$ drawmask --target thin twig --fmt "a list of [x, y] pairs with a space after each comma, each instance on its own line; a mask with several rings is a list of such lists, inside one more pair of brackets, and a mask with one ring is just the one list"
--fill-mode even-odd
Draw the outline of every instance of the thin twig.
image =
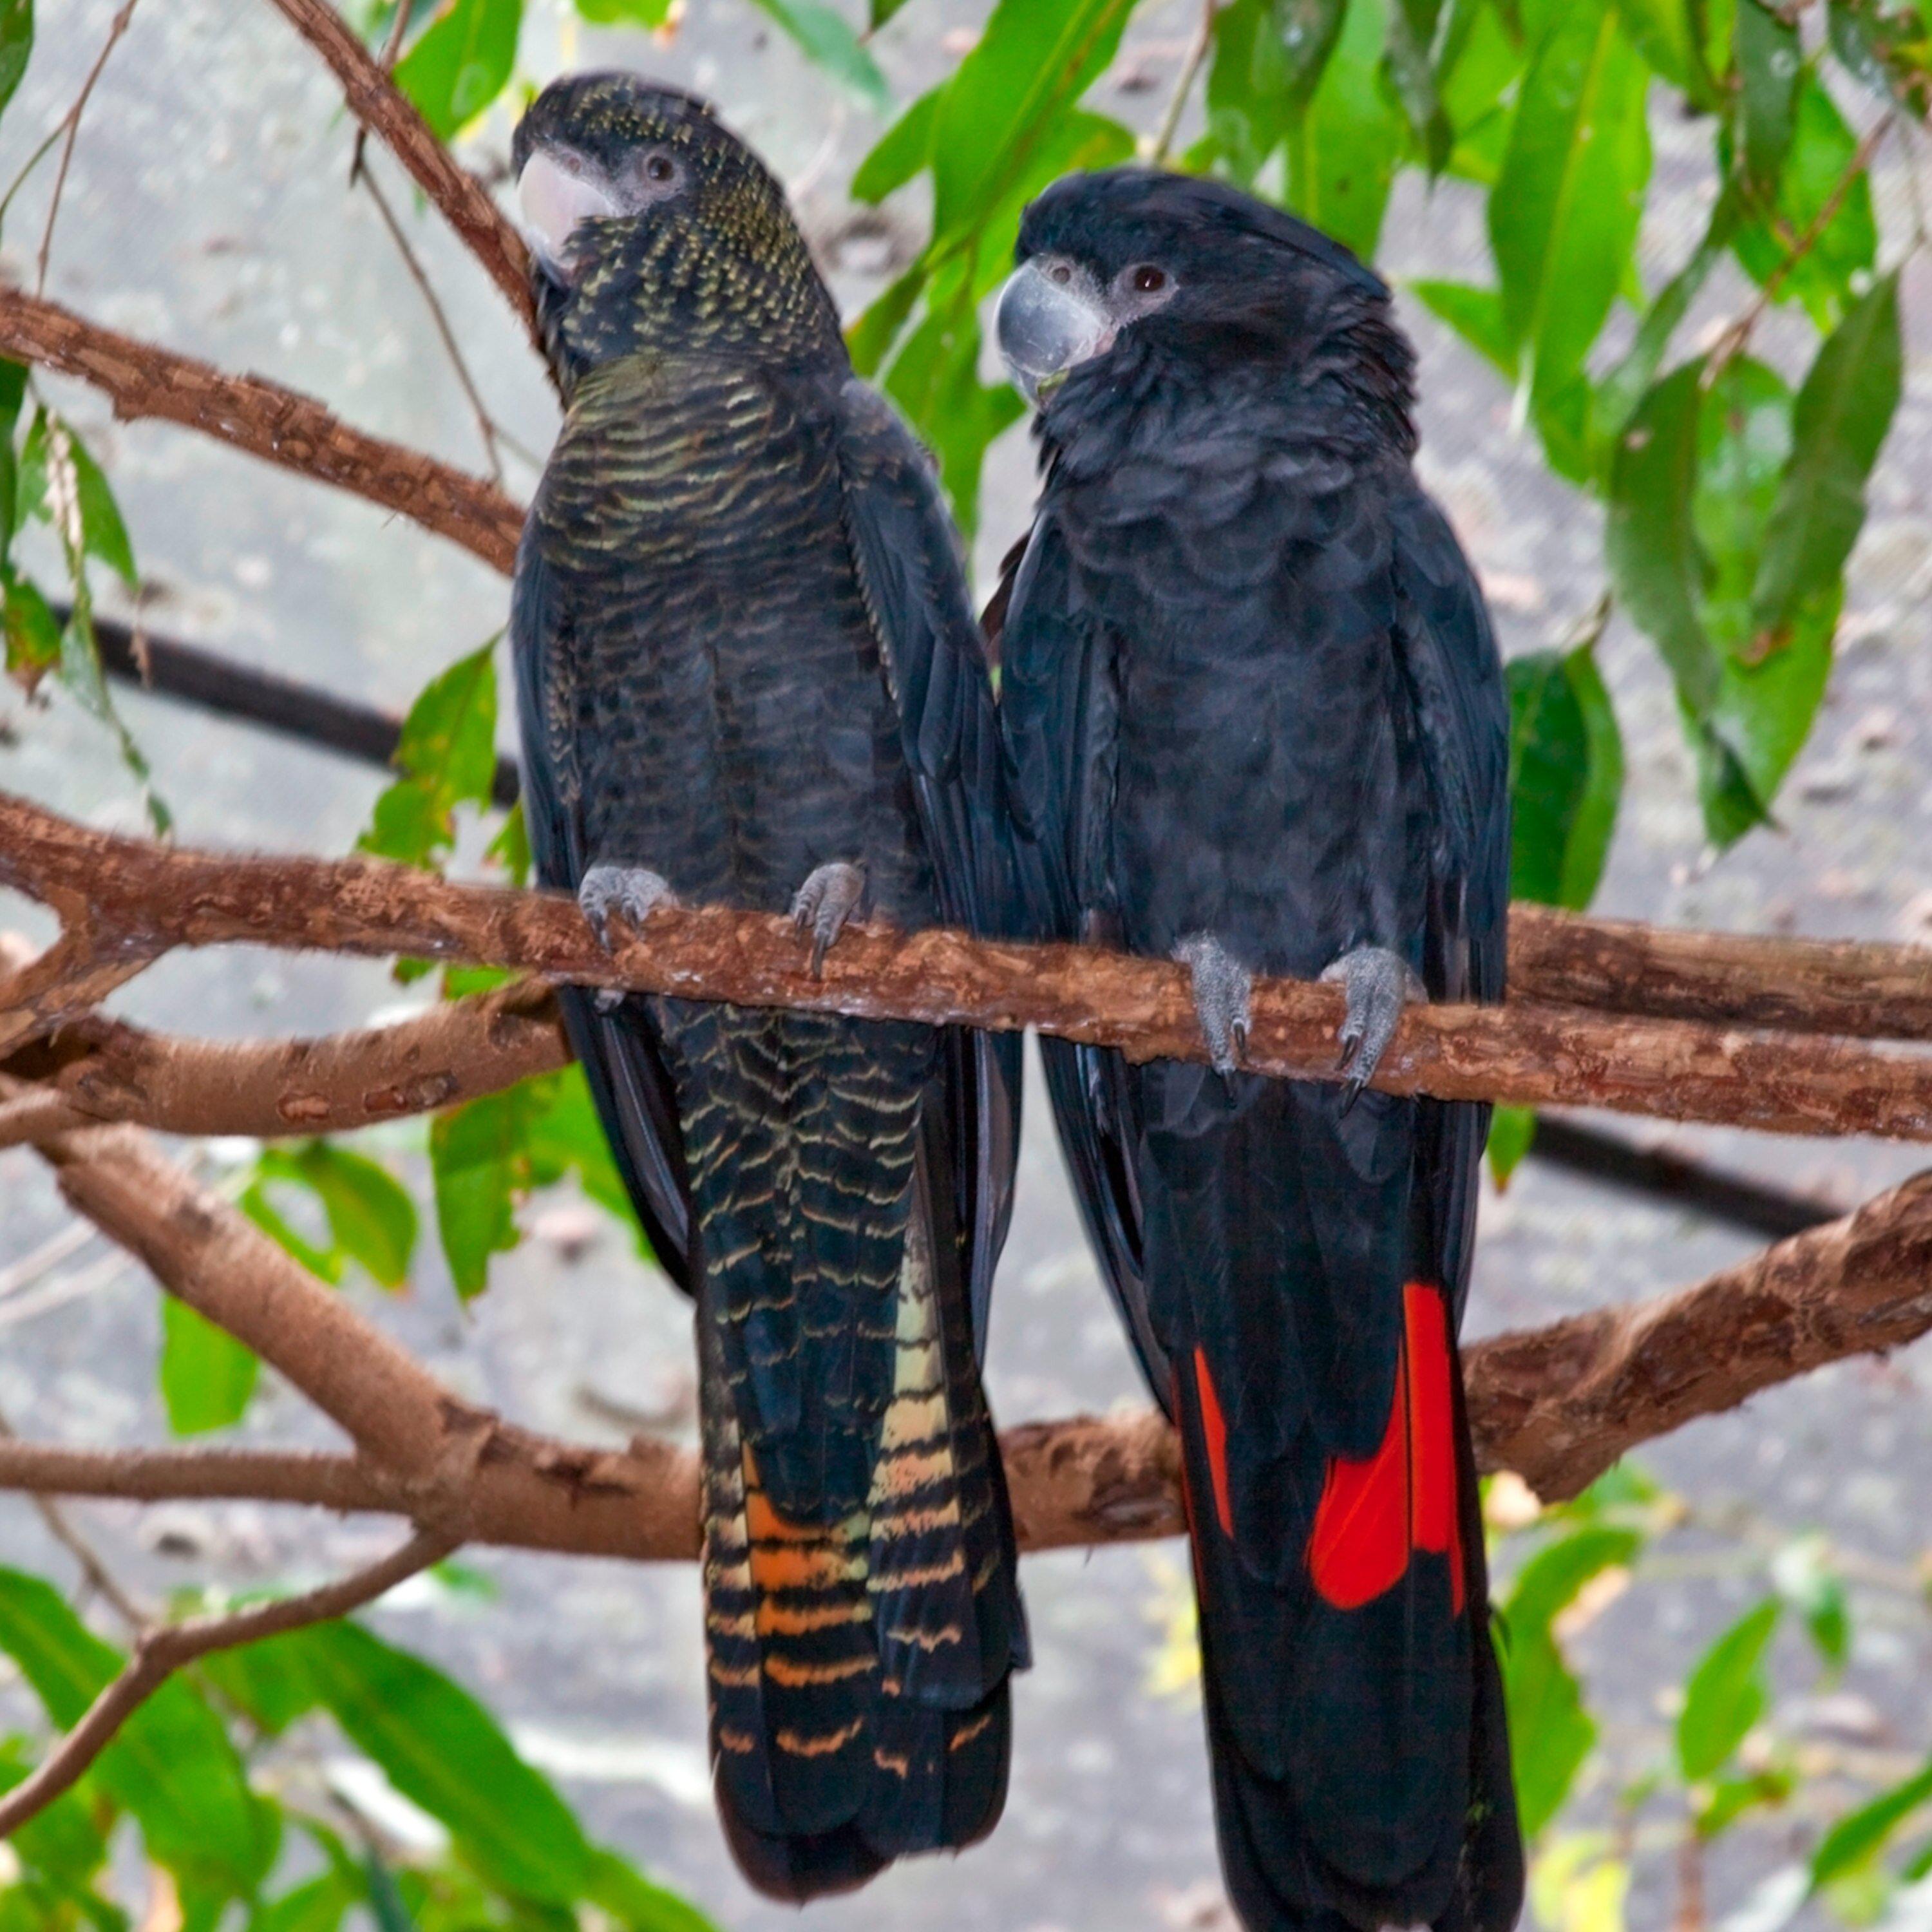
[[352, 28], [326, 0], [272, 0], [278, 10], [329, 65], [342, 85], [349, 110], [361, 124], [381, 137], [432, 202], [436, 205], [525, 322], [534, 345], [542, 350], [529, 285], [529, 255], [521, 237], [476, 178], [463, 168], [384, 72]]
[[1856, 182], [1867, 171], [1877, 148], [1893, 124], [1894, 116], [1888, 112], [1862, 137], [1844, 171], [1810, 222], [1768, 275], [1744, 313], [1723, 332], [1710, 355], [1701, 382], [1708, 390], [1730, 361], [1742, 352], [1756, 326], [1779, 295], [1786, 280], [1814, 248], [1837, 216]]
[[1214, 20], [1220, 0], [1202, 0], [1201, 16], [1195, 33], [1190, 42], [1173, 89], [1146, 154], [1149, 161], [1157, 166], [1165, 162], [1195, 81], [1211, 45]]
[[227, 1615], [206, 1616], [148, 1629], [137, 1637], [130, 1660], [37, 1769], [0, 1799], [0, 1840], [10, 1835], [75, 1784], [136, 1710], [178, 1670], [204, 1655], [341, 1617], [445, 1558], [457, 1545], [447, 1534], [419, 1531], [397, 1550], [354, 1574], [302, 1594], [275, 1600]]
[[505, 478], [498, 446], [500, 432], [479, 393], [435, 290], [372, 171], [363, 169], [359, 177], [412, 278], [422, 295], [449, 363], [476, 419], [492, 480], [500, 487]]
[[58, 304], [0, 290], [0, 354], [61, 370], [101, 390], [122, 418], [158, 418], [194, 428], [264, 460], [363, 496], [468, 548], [502, 572], [512, 568], [524, 511], [488, 480], [456, 470], [417, 451], [353, 429], [316, 401], [257, 376], [238, 376], [106, 328]]
[[[75, 1527], [61, 1504], [49, 1495], [34, 1494], [31, 1501], [51, 1535], [74, 1557], [87, 1585], [112, 1608], [130, 1630], [139, 1632], [148, 1626], [148, 1615], [122, 1586], [86, 1538]], [[11, 1442], [19, 1439], [8, 1418], [0, 1414], [0, 1441]]]
[[79, 93], [61, 124], [64, 138], [37, 256], [35, 293], [39, 296], [44, 290], [52, 240], [64, 188], [82, 120], [92, 94], [116, 46], [126, 32], [138, 0], [126, 0], [111, 23], [106, 40], [85, 78]]

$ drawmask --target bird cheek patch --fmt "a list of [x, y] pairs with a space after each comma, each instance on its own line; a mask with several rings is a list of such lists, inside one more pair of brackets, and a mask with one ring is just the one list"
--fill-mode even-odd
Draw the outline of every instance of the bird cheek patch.
[[586, 218], [610, 217], [619, 212], [614, 197], [598, 182], [562, 164], [548, 154], [540, 151], [532, 154], [524, 168], [518, 184], [519, 200], [529, 240], [550, 268], [563, 267], [568, 242], [578, 225]]

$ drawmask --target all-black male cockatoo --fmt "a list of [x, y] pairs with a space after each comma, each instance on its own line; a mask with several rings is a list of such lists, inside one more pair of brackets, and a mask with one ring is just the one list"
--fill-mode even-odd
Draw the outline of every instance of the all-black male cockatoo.
[[[773, 178], [701, 102], [624, 74], [560, 81], [538, 97], [516, 133], [513, 158], [536, 255], [533, 293], [567, 410], [518, 554], [512, 616], [530, 838], [542, 881], [573, 890], [595, 926], [642, 928], [670, 898], [794, 914], [802, 945], [823, 950], [862, 908], [900, 925], [996, 928], [1008, 920], [997, 721], [952, 538], [923, 456], [888, 408], [853, 377], [833, 308]], [[1008, 1675], [1024, 1653], [1012, 1528], [976, 1353], [1010, 1204], [1018, 1102], [1015, 1047], [961, 1030], [651, 998], [565, 994], [567, 1022], [606, 1130], [660, 1262], [697, 1301], [704, 1462], [704, 1570], [714, 1778], [733, 1850], [754, 1884], [796, 1899], [858, 1883], [896, 1855], [975, 1840], [999, 1814], [1009, 1754]]]
[[[1214, 1065], [1129, 1064], [1112, 1052], [1046, 1042], [1057, 1120], [1090, 1229], [1149, 1377], [1184, 1435], [1218, 1827], [1231, 1895], [1251, 1932], [1419, 1926], [1497, 1932], [1518, 1915], [1522, 1870], [1456, 1342], [1468, 1273], [1486, 1108], [1390, 1096], [1365, 1087], [1409, 997], [1492, 1001], [1502, 995], [1509, 834], [1505, 690], [1481, 595], [1448, 525], [1412, 475], [1412, 357], [1377, 277], [1312, 228], [1226, 186], [1127, 168], [1060, 182], [1028, 210], [998, 324], [1004, 356], [1037, 406], [1043, 482], [1035, 524], [1002, 589], [1001, 705], [1033, 929], [1187, 962]], [[1258, 973], [1339, 980], [1347, 1003], [1336, 1083], [1280, 1083], [1240, 1071], [1250, 980]]]

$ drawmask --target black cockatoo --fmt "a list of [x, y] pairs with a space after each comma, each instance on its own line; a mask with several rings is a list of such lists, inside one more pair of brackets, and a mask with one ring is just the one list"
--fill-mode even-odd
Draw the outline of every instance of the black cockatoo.
[[[1364, 1090], [1408, 997], [1494, 1000], [1502, 995], [1509, 834], [1505, 687], [1480, 590], [1447, 523], [1412, 475], [1412, 352], [1392, 320], [1386, 287], [1344, 248], [1225, 185], [1126, 168], [1060, 182], [1028, 208], [998, 321], [1003, 353], [1037, 406], [1043, 482], [1034, 524], [1001, 589], [1000, 706], [1032, 929], [1188, 962], [1214, 1065], [1128, 1064], [1114, 1052], [1045, 1042], [1057, 1120], [1090, 1233], [1149, 1377], [1184, 1435], [1219, 1834], [1232, 1898], [1252, 1932], [1393, 1926], [1499, 1932], [1520, 1911], [1522, 1864], [1457, 1351], [1487, 1110]], [[1238, 1070], [1253, 974], [1336, 979], [1347, 994], [1339, 1084], [1276, 1082]]]
[[[902, 926], [998, 929], [1011, 920], [996, 717], [954, 541], [925, 458], [892, 412], [853, 376], [835, 311], [775, 180], [702, 102], [624, 74], [599, 74], [553, 84], [523, 118], [512, 154], [535, 255], [534, 298], [567, 410], [519, 550], [512, 616], [530, 840], [543, 882], [572, 889], [600, 932], [678, 898], [792, 915], [819, 952], [862, 905]], [[714, 1779], [734, 1853], [754, 1885], [794, 1900], [857, 1884], [898, 1854], [970, 1842], [992, 1828], [1003, 1802], [1009, 1754], [1008, 1672], [1024, 1659], [1012, 1530], [976, 1354], [1009, 1210], [1018, 1114], [1016, 1045], [957, 1030], [567, 991], [565, 1016], [605, 1128], [661, 1263], [696, 1298], [704, 1461], [704, 1574]]]

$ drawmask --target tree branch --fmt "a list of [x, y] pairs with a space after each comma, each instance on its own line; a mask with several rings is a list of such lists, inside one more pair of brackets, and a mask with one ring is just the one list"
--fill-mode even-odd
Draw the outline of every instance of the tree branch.
[[1759, 1028], [1877, 1039], [1932, 1040], [1932, 950], [1880, 942], [1822, 940], [1679, 930], [1595, 919], [1518, 902], [1510, 910], [1509, 968], [1513, 989], [1552, 1003]]
[[[1683, 1292], [1474, 1344], [1465, 1354], [1470, 1415], [1481, 1469], [1513, 1468], [1546, 1500], [1573, 1496], [1634, 1446], [1836, 1359], [1901, 1346], [1932, 1328], [1932, 1174], [1924, 1174], [1828, 1226], [1808, 1232]], [[604, 1451], [527, 1432], [456, 1402], [418, 1370], [444, 1415], [483, 1446], [460, 1461], [460, 1492], [439, 1520], [475, 1541], [634, 1560], [691, 1560], [698, 1549], [698, 1471], [694, 1455], [645, 1439], [625, 1451]], [[1022, 1549], [1035, 1550], [1166, 1536], [1183, 1529], [1177, 1444], [1162, 1418], [1147, 1414], [1025, 1425], [1004, 1432], [1000, 1442]], [[415, 1514], [420, 1492], [368, 1456], [215, 1448], [100, 1450], [0, 1440], [0, 1489], [134, 1499], [244, 1498], [358, 1512]], [[226, 1297], [196, 1301], [203, 1312], [248, 1304], [252, 1284], [241, 1280]], [[290, 1340], [274, 1316], [242, 1338], [274, 1342], [278, 1360]], [[350, 1314], [379, 1348], [391, 1345]], [[242, 1218], [218, 1202], [215, 1216]]]
[[0, 1148], [86, 1126], [124, 1120], [181, 1136], [243, 1135], [260, 1138], [338, 1132], [459, 1103], [567, 1064], [571, 1054], [550, 988], [526, 980], [488, 994], [443, 1002], [396, 1024], [311, 1039], [231, 1042], [169, 1037], [94, 1016], [7, 1064], [8, 1072], [35, 1078], [34, 1088], [0, 1105]]
[[[1932, 1039], [1932, 950], [1911, 946], [1688, 932], [1591, 918], [1520, 901], [1511, 910], [1510, 978], [1517, 994], [1546, 1002], [1755, 1027], [1873, 1038]], [[143, 662], [137, 662], [128, 628], [97, 616], [94, 624], [109, 674], [383, 766], [392, 761], [401, 724], [396, 716], [318, 688], [236, 662], [212, 650], [143, 631]], [[515, 760], [500, 758], [491, 794], [497, 806], [508, 806], [519, 792]]]
[[373, 1600], [406, 1578], [440, 1561], [456, 1546], [448, 1538], [419, 1531], [398, 1550], [358, 1572], [302, 1594], [276, 1600], [228, 1615], [205, 1616], [148, 1629], [137, 1636], [130, 1660], [33, 1773], [0, 1798], [0, 1840], [4, 1840], [70, 1788], [94, 1762], [134, 1712], [179, 1668], [202, 1656], [342, 1616]]
[[209, 364], [112, 332], [61, 306], [12, 290], [0, 290], [0, 354], [54, 369], [92, 384], [109, 396], [118, 417], [163, 418], [196, 430], [256, 458], [362, 496], [460, 544], [505, 573], [512, 568], [524, 513], [494, 485], [410, 448], [350, 428], [316, 401], [256, 376], [232, 376]]
[[[814, 976], [789, 920], [722, 908], [662, 908], [652, 916], [649, 940], [630, 937], [612, 954], [599, 945], [574, 904], [563, 896], [460, 885], [380, 861], [216, 856], [97, 832], [0, 794], [0, 881], [37, 897], [83, 892], [97, 920], [154, 948], [236, 943], [518, 967], [558, 980], [733, 1003], [1004, 1030], [1024, 1028], [1124, 1051], [1130, 1059], [1205, 1059], [1186, 970], [1176, 964], [1087, 948], [977, 942], [949, 930], [904, 934], [876, 926], [848, 930]], [[1373, 1083], [1387, 1092], [1585, 1106], [1810, 1135], [1873, 1134], [1908, 1140], [1932, 1140], [1932, 1058], [1809, 1036], [1748, 1034], [1518, 1002], [1505, 1007], [1411, 1006]], [[1276, 1077], [1335, 1079], [1342, 993], [1332, 985], [1268, 980], [1256, 985], [1246, 1067]]]
[[350, 27], [325, 0], [272, 0], [274, 5], [331, 68], [341, 83], [350, 114], [385, 143], [478, 260], [522, 320], [542, 352], [529, 291], [527, 251], [514, 225], [502, 214], [481, 183], [460, 166]]

